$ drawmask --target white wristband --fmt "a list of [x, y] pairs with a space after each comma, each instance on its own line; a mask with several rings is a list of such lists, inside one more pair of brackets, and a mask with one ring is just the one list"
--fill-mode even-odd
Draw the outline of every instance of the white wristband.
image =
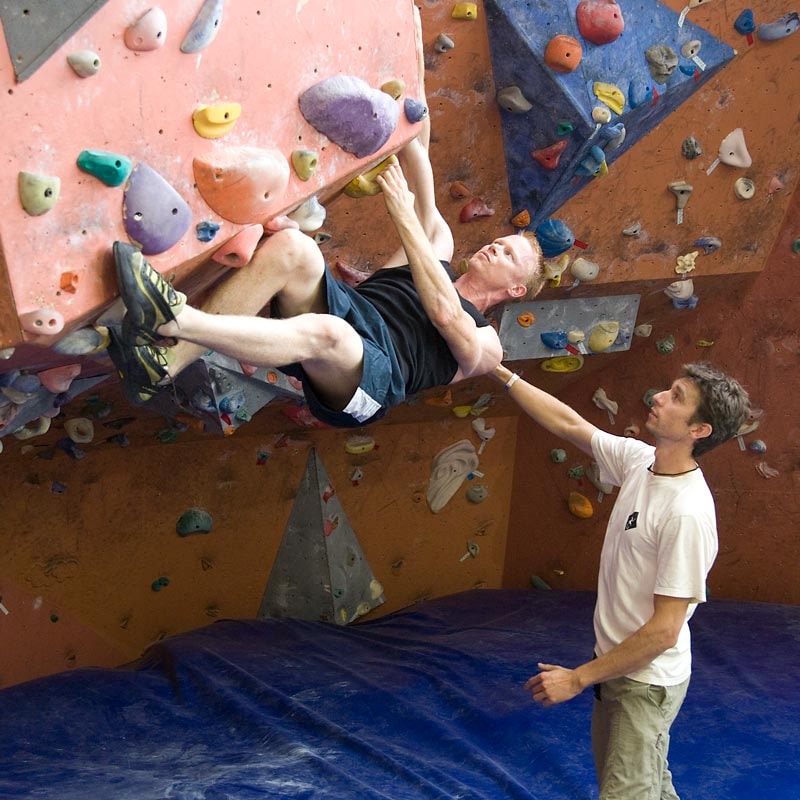
[[505, 392], [509, 392], [511, 388], [521, 377], [516, 373], [512, 373], [512, 374], [508, 381], [504, 385]]

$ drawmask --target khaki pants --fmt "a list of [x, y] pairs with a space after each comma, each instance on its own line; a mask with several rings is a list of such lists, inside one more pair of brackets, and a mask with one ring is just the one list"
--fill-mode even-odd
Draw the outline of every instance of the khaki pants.
[[596, 770], [601, 800], [678, 800], [667, 761], [670, 728], [682, 705], [689, 683], [688, 679], [679, 685], [666, 687], [646, 684], [625, 677], [607, 681], [597, 688], [592, 720], [592, 740]]

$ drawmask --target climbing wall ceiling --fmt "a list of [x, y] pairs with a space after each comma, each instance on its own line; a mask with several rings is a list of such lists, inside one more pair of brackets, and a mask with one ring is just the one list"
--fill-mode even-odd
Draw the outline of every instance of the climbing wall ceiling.
[[527, 211], [534, 225], [552, 215], [568, 199], [605, 172], [618, 157], [645, 136], [733, 58], [734, 50], [692, 22], [686, 13], [679, 14], [655, 0], [620, 6], [611, 0], [552, 0], [534, 4], [521, 0], [485, 0], [492, 63], [502, 119], [503, 139], [513, 211]]

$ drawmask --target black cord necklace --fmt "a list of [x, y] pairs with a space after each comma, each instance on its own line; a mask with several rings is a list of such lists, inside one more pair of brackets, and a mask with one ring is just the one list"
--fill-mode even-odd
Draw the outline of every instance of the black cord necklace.
[[647, 469], [650, 473], [656, 476], [671, 477], [676, 477], [680, 476], [685, 475], [698, 469], [700, 465], [695, 462], [695, 466], [687, 470], [677, 473], [665, 473], [657, 472], [652, 469], [653, 465], [649, 465]]

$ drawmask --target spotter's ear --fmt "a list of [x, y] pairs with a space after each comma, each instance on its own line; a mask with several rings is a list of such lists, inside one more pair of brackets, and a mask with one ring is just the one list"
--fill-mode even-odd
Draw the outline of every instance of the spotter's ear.
[[527, 287], [522, 284], [517, 284], [509, 288], [508, 292], [510, 296], [514, 299], [518, 299], [525, 296], [527, 292]]
[[695, 423], [691, 426], [690, 433], [694, 439], [700, 439], [707, 438], [713, 432], [713, 428], [711, 424], [703, 422], [704, 423]]

